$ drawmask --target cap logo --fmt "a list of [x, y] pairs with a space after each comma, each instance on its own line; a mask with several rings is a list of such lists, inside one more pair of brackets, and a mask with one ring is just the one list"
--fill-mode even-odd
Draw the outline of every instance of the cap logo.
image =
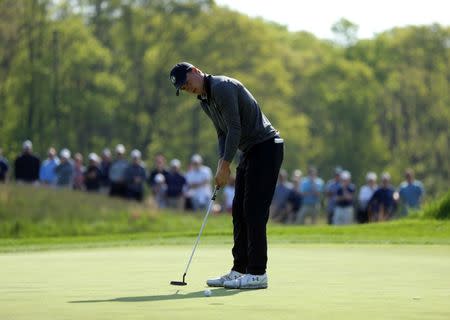
[[171, 76], [170, 79], [174, 85], [176, 82], [176, 77], [175, 76]]

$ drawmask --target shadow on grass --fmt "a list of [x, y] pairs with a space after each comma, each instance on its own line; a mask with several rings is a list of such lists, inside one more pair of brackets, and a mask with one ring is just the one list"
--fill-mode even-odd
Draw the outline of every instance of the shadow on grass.
[[[137, 302], [156, 301], [177, 300], [188, 299], [205, 298], [204, 291], [198, 291], [192, 292], [185, 294], [180, 294], [178, 289], [174, 294], [160, 295], [141, 296], [127, 297], [120, 297], [111, 299], [99, 300], [87, 300], [73, 301], [69, 301], [69, 303], [89, 303], [112, 302]], [[212, 289], [211, 292], [212, 293], [210, 298], [219, 297], [231, 296], [243, 292], [242, 290], [229, 290], [222, 288], [218, 288], [216, 289]]]

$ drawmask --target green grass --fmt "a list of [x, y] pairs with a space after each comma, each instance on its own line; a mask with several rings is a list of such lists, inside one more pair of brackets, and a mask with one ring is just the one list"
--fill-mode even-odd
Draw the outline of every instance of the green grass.
[[450, 191], [449, 191], [441, 197], [435, 201], [432, 201], [426, 204], [425, 208], [418, 214], [424, 217], [429, 219], [450, 220]]
[[191, 246], [161, 246], [59, 251], [5, 254], [0, 254], [0, 264], [2, 268], [0, 275], [0, 319], [28, 320], [67, 319], [101, 320], [132, 319], [244, 319], [248, 320], [273, 319], [314, 319], [357, 320], [361, 319], [382, 320], [445, 320], [450, 318], [450, 307], [448, 303], [450, 276], [450, 246], [291, 244], [270, 245], [269, 260], [269, 288], [265, 290], [247, 291], [214, 289], [211, 298], [203, 297], [205, 279], [228, 269], [231, 261], [230, 245], [200, 245], [187, 276], [188, 287], [172, 287], [168, 281], [181, 279]]
[[[194, 214], [157, 211], [150, 204], [141, 205], [131, 202], [114, 199], [101, 195], [94, 195], [64, 190], [56, 190], [26, 186], [0, 185], [0, 252], [92, 247], [133, 246], [192, 243], [199, 230], [205, 212]], [[269, 241], [276, 243], [337, 243], [446, 244], [450, 244], [450, 220], [426, 220], [417, 214], [415, 219], [407, 219], [375, 224], [338, 227], [324, 225], [312, 226], [284, 226], [270, 223], [268, 227]], [[202, 239], [203, 243], [230, 243], [232, 239], [232, 221], [228, 214], [210, 216]]]
[[205, 278], [228, 270], [231, 262], [232, 224], [230, 215], [211, 216], [188, 274], [188, 287], [170, 287], [169, 280], [180, 280], [204, 215], [157, 211], [149, 204], [144, 205], [76, 192], [8, 185], [0, 187], [0, 319], [28, 320], [65, 319], [230, 319], [363, 319], [406, 319], [450, 319], [448, 299], [450, 295], [450, 219], [425, 219], [431, 215], [419, 213], [412, 218], [377, 224], [336, 227], [323, 225], [303, 226], [268, 225], [269, 245], [269, 290], [246, 291], [215, 289], [211, 298], [203, 296]]

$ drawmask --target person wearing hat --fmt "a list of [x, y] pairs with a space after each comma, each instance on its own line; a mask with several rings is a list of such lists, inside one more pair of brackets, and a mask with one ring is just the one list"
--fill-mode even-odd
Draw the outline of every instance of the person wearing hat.
[[132, 199], [139, 201], [143, 201], [144, 188], [144, 184], [146, 180], [147, 176], [146, 171], [141, 162], [141, 152], [135, 148], [131, 153], [131, 157], [132, 161], [130, 165], [126, 169], [124, 174], [125, 178], [126, 187], [127, 193], [127, 198]]
[[72, 187], [74, 172], [74, 168], [73, 163], [71, 159], [71, 153], [66, 147], [60, 151], [60, 161], [59, 165], [55, 167], [55, 172], [57, 177], [56, 180], [56, 186], [60, 188], [70, 188]]
[[23, 142], [22, 149], [23, 150], [22, 154], [15, 159], [14, 168], [15, 180], [20, 183], [38, 183], [39, 178], [40, 164], [40, 159], [32, 153], [32, 143], [29, 139]]
[[127, 197], [127, 188], [125, 180], [125, 172], [129, 165], [129, 164], [125, 157], [125, 148], [122, 144], [118, 144], [115, 149], [116, 153], [116, 157], [115, 161], [111, 165], [109, 172], [110, 187], [109, 196], [115, 196], [125, 198]]
[[84, 184], [87, 192], [99, 192], [100, 190], [102, 178], [102, 173], [99, 166], [100, 158], [96, 153], [90, 153], [88, 156], [88, 161], [89, 161], [88, 165], [84, 174]]
[[365, 223], [369, 222], [369, 216], [368, 205], [369, 201], [374, 193], [378, 189], [377, 182], [377, 177], [376, 173], [372, 172], [368, 172], [366, 175], [366, 184], [361, 187], [359, 191], [358, 198], [358, 205], [357, 216], [356, 218], [358, 223]]
[[381, 183], [380, 187], [376, 190], [369, 201], [368, 206], [370, 213], [369, 221], [384, 221], [392, 218], [397, 207], [397, 201], [396, 197], [395, 190], [391, 184], [391, 177], [389, 173], [386, 172], [381, 175]]
[[100, 192], [104, 194], [108, 193], [110, 189], [110, 182], [109, 175], [110, 169], [112, 162], [112, 157], [111, 152], [108, 148], [104, 148], [102, 152], [99, 166], [101, 173], [101, 183]]
[[211, 169], [207, 166], [203, 165], [203, 161], [202, 157], [198, 154], [194, 154], [191, 158], [191, 162], [190, 167], [185, 176], [186, 180], [186, 192], [185, 192], [187, 203], [186, 207], [195, 211], [208, 208], [207, 207], [210, 199], [212, 195], [211, 183], [212, 177], [212, 173]]
[[356, 188], [351, 182], [351, 176], [350, 172], [345, 170], [341, 172], [340, 177], [340, 184], [336, 192], [336, 197], [334, 209], [333, 220], [333, 225], [345, 225], [353, 223], [354, 217], [353, 201]]
[[167, 190], [167, 205], [169, 208], [181, 210], [183, 209], [183, 192], [186, 185], [186, 180], [185, 176], [181, 173], [181, 164], [180, 160], [176, 159], [172, 159], [170, 162], [170, 168], [166, 178]]
[[266, 271], [267, 261], [267, 243], [266, 226], [269, 216], [269, 210], [283, 158], [284, 146], [279, 134], [262, 112], [258, 103], [248, 89], [238, 80], [225, 76], [218, 76], [206, 74], [191, 64], [183, 62], [174, 66], [170, 73], [170, 80], [175, 87], [177, 95], [182, 90], [197, 96], [204, 111], [212, 121], [217, 132], [219, 147], [219, 160], [214, 180], [216, 187], [222, 187], [226, 185], [231, 174], [230, 165], [238, 149], [242, 151], [241, 159], [236, 171], [236, 186], [232, 209], [234, 244], [232, 252], [234, 261], [230, 272], [221, 277], [208, 280], [206, 285], [240, 289], [253, 288], [267, 288], [268, 284]]

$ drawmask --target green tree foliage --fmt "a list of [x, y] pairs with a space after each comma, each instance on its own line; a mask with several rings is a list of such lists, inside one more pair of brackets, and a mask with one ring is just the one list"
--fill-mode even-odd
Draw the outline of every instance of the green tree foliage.
[[158, 152], [187, 161], [193, 152], [201, 152], [212, 167], [217, 162], [217, 143], [214, 128], [193, 98], [183, 94], [177, 98], [168, 78], [169, 69], [178, 61], [190, 61], [208, 73], [229, 75], [238, 79], [250, 89], [268, 116], [286, 140], [286, 156], [284, 166], [289, 170], [315, 164], [327, 177], [336, 164], [351, 170], [357, 183], [361, 183], [367, 170], [389, 170], [398, 183], [405, 167], [413, 167], [432, 195], [438, 193], [450, 182], [450, 137], [449, 133], [450, 113], [449, 83], [450, 77], [450, 28], [437, 25], [399, 28], [387, 31], [370, 40], [356, 40], [358, 26], [343, 18], [332, 27], [338, 38], [335, 43], [318, 39], [307, 32], [290, 32], [281, 26], [245, 16], [218, 6], [211, 0], [131, 0], [123, 1], [89, 0], [61, 1], [39, 0], [0, 0], [0, 145], [11, 160], [15, 157], [23, 140], [29, 138], [33, 140], [36, 151], [42, 155], [50, 145], [86, 153], [123, 142], [129, 149], [136, 147], [143, 151], [145, 158], [150, 159]]

